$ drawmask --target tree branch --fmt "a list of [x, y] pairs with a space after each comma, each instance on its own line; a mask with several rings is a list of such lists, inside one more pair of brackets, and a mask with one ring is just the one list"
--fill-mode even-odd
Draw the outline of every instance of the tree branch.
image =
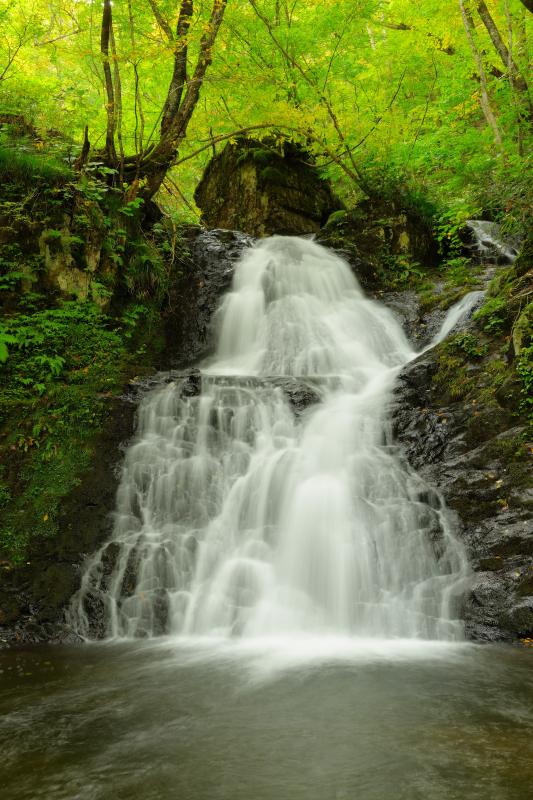
[[193, 0], [182, 0], [177, 26], [174, 50], [174, 63], [173, 72], [162, 115], [161, 128], [161, 136], [166, 133], [180, 106], [184, 87], [187, 80], [187, 66], [188, 34], [193, 13]]
[[464, 0], [458, 0], [464, 27], [473, 57], [477, 67], [480, 79], [481, 94], [480, 95], [480, 104], [486, 120], [493, 132], [495, 140], [500, 150], [503, 148], [501, 135], [496, 117], [492, 109], [488, 92], [488, 88], [487, 81], [482, 59], [474, 38], [474, 26], [472, 18], [464, 3]]
[[152, 9], [154, 16], [158, 24], [161, 29], [165, 34], [170, 42], [172, 42], [174, 38], [173, 33], [171, 27], [159, 9], [155, 0], [149, 0], [150, 5]]

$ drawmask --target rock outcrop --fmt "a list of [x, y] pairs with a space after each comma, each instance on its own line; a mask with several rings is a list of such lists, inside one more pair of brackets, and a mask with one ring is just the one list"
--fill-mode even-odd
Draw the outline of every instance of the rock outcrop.
[[309, 154], [290, 142], [283, 142], [281, 151], [275, 142], [266, 141], [240, 140], [234, 144], [229, 144], [209, 162], [195, 194], [196, 203], [201, 210], [204, 223], [210, 228], [223, 228], [243, 231], [256, 237], [271, 234], [294, 235], [316, 233], [327, 220], [330, 214], [341, 206], [339, 201], [333, 196], [329, 184], [321, 178]]
[[252, 239], [245, 234], [229, 230], [212, 230], [206, 231], [201, 228], [190, 228], [186, 236], [188, 255], [181, 264], [181, 276], [170, 292], [169, 309], [165, 314], [164, 330], [166, 343], [158, 368], [163, 369], [190, 366], [208, 353], [212, 340], [211, 336], [213, 317], [221, 296], [230, 288], [235, 263], [245, 248], [251, 245]]
[[[410, 463], [429, 483], [441, 491], [448, 506], [455, 514], [459, 536], [465, 544], [473, 571], [472, 586], [464, 605], [467, 636], [479, 640], [514, 640], [531, 636], [533, 629], [533, 527], [532, 523], [533, 493], [523, 426], [517, 426], [512, 414], [502, 409], [499, 419], [492, 418], [492, 411], [481, 402], [454, 401], [444, 395], [435, 379], [439, 366], [438, 353], [433, 352], [421, 356], [403, 370], [396, 391], [395, 431]], [[476, 371], [474, 366], [470, 372], [471, 378]]]
[[429, 224], [423, 215], [408, 208], [397, 202], [367, 198], [348, 211], [342, 210], [333, 213], [317, 237], [318, 242], [335, 250], [350, 261], [358, 278], [365, 289], [371, 292], [377, 289], [390, 289], [391, 283], [401, 271], [417, 264], [434, 265], [438, 259], [438, 246]]

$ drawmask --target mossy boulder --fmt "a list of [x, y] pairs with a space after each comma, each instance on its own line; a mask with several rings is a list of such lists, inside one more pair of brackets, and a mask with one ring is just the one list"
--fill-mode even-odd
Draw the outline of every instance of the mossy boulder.
[[351, 263], [360, 282], [368, 291], [396, 289], [402, 282], [402, 276], [418, 273], [421, 264], [426, 268], [435, 265], [439, 259], [438, 246], [427, 215], [400, 202], [374, 197], [362, 200], [353, 209], [333, 212], [317, 236], [318, 242], [336, 250]]
[[237, 230], [257, 237], [274, 234], [293, 235], [316, 233], [326, 221], [331, 213], [342, 205], [333, 195], [328, 182], [322, 179], [313, 162], [312, 156], [293, 143], [283, 142], [281, 146], [270, 140], [261, 142], [243, 138], [235, 143], [230, 143], [210, 161], [195, 192], [195, 200], [202, 213], [202, 219], [207, 227]]

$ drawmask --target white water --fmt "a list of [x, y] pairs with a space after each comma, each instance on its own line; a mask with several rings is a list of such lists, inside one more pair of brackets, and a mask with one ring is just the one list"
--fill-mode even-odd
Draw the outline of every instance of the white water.
[[475, 246], [475, 251], [480, 258], [491, 263], [495, 263], [499, 260], [509, 263], [513, 263], [517, 257], [520, 241], [506, 241], [502, 238], [501, 227], [499, 224], [486, 220], [468, 220], [467, 223], [473, 234]]
[[[127, 452], [118, 498], [113, 538], [89, 562], [71, 610], [70, 621], [82, 635], [91, 636], [88, 608], [104, 607], [108, 637], [132, 637], [168, 633], [186, 636], [247, 637], [350, 636], [383, 638], [460, 639], [463, 630], [455, 609], [467, 571], [463, 550], [452, 534], [447, 513], [435, 494], [429, 506], [425, 483], [405, 465], [394, 445], [388, 424], [388, 408], [397, 371], [414, 356], [398, 322], [385, 306], [364, 297], [346, 262], [315, 243], [291, 237], [272, 237], [248, 250], [236, 268], [232, 291], [224, 298], [218, 316], [219, 334], [217, 355], [204, 367], [201, 396], [182, 397], [183, 379], [151, 392], [141, 404], [137, 439]], [[321, 401], [296, 416], [277, 376], [293, 376], [295, 385], [319, 392]]]
[[476, 306], [480, 305], [485, 292], [479, 290], [468, 293], [448, 310], [440, 329], [433, 338], [430, 345], [425, 349], [430, 349], [441, 342], [461, 323], [468, 319], [471, 315]]

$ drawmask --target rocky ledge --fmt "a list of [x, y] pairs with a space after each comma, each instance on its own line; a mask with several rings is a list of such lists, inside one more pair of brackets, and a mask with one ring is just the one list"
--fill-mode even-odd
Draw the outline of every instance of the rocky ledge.
[[[451, 401], [445, 397], [434, 379], [439, 368], [439, 353], [432, 351], [421, 356], [406, 367], [399, 378], [396, 390], [395, 433], [410, 463], [429, 484], [438, 488], [455, 516], [459, 535], [466, 547], [473, 572], [471, 588], [464, 602], [464, 616], [468, 638], [485, 641], [510, 641], [533, 636], [533, 528], [532, 523], [533, 491], [522, 427], [513, 426], [512, 416], [507, 420], [490, 418], [492, 411], [463, 400]], [[471, 365], [471, 377], [475, 377], [476, 367]]]

